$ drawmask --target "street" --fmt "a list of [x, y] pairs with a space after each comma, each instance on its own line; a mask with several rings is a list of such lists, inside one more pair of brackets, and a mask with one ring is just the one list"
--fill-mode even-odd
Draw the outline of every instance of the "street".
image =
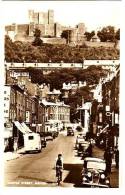
[[[80, 178], [82, 167], [83, 162], [80, 157], [79, 158], [76, 154], [76, 150], [74, 148], [76, 136], [77, 132], [76, 132], [75, 136], [67, 136], [65, 131], [60, 133], [58, 137], [52, 141], [49, 141], [46, 148], [43, 148], [42, 152], [40, 153], [28, 154], [24, 154], [20, 157], [17, 159], [6, 162], [5, 163], [5, 186], [30, 186], [35, 187], [39, 186], [53, 187], [57, 186], [54, 167], [55, 165], [55, 160], [58, 154], [61, 153], [63, 154], [64, 164], [63, 179], [63, 183], [60, 185], [63, 187], [79, 187], [80, 182]], [[98, 150], [96, 151], [95, 149], [94, 156], [98, 156]]]

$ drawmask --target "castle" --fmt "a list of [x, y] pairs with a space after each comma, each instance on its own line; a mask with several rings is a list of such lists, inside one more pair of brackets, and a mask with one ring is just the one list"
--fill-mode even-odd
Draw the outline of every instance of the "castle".
[[49, 38], [58, 38], [58, 42], [60, 38], [63, 31], [66, 30], [70, 30], [69, 38], [70, 42], [77, 42], [84, 40], [84, 34], [86, 30], [85, 24], [84, 23], [80, 23], [75, 27], [70, 27], [62, 26], [61, 24], [54, 22], [54, 12], [53, 10], [49, 10], [46, 12], [34, 12], [34, 10], [30, 10], [28, 11], [29, 23], [27, 24], [13, 24], [5, 26], [5, 30], [6, 34], [10, 36], [12, 40], [27, 41], [32, 41], [34, 32], [35, 27], [36, 28], [40, 29], [41, 33], [41, 37], [42, 39]]

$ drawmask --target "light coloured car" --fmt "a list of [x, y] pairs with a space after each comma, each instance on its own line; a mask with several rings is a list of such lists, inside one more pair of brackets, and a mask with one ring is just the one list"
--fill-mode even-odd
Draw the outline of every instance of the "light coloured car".
[[83, 141], [81, 144], [81, 141], [78, 145], [77, 152], [79, 157], [80, 156], [82, 155], [82, 156], [86, 153], [87, 156], [87, 150], [90, 144], [91, 143], [87, 141]]
[[76, 139], [75, 148], [78, 149], [79, 145], [79, 143], [84, 143], [85, 141], [85, 137], [82, 135], [78, 135]]

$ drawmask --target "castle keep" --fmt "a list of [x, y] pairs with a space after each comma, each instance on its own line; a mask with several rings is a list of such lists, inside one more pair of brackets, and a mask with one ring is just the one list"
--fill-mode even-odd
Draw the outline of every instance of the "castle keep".
[[28, 13], [29, 23], [27, 24], [15, 24], [9, 25], [5, 27], [6, 34], [10, 36], [12, 40], [27, 41], [32, 41], [34, 32], [35, 27], [36, 28], [40, 29], [41, 33], [41, 38], [60, 38], [63, 31], [66, 30], [71, 30], [71, 33], [70, 38], [71, 42], [76, 42], [81, 41], [84, 37], [85, 29], [86, 31], [84, 23], [82, 23], [78, 24], [75, 28], [71, 27], [62, 26], [61, 24], [57, 23], [54, 22], [54, 12], [53, 10], [49, 10], [46, 12], [34, 12], [34, 10], [29, 10]]

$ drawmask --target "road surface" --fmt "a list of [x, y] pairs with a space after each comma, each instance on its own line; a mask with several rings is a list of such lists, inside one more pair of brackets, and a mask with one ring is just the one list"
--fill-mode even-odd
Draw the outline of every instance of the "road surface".
[[75, 136], [68, 136], [67, 137], [66, 132], [62, 132], [55, 140], [51, 141], [47, 144], [47, 147], [43, 149], [41, 153], [27, 154], [21, 156], [20, 158], [6, 162], [5, 165], [5, 185], [8, 186], [33, 186], [31, 187], [38, 186], [57, 186], [54, 167], [56, 158], [59, 153], [63, 154], [64, 161], [63, 182], [62, 186], [71, 186], [78, 185], [78, 184], [80, 180], [80, 173], [82, 169], [82, 166], [83, 162], [80, 157], [77, 156], [76, 151], [74, 148], [75, 142]]
[[[60, 133], [58, 137], [52, 141], [47, 142], [47, 147], [43, 149], [41, 153], [24, 154], [20, 157], [18, 159], [7, 161], [5, 163], [5, 167], [4, 172], [5, 178], [4, 180], [5, 186], [11, 186], [18, 187], [16, 186], [27, 187], [27, 186], [34, 187], [53, 187], [57, 186], [57, 185], [54, 166], [55, 166], [55, 160], [60, 152], [61, 153], [62, 153], [64, 161], [63, 182], [61, 185], [63, 187], [80, 187], [81, 173], [81, 172], [83, 165], [83, 161], [80, 156], [79, 158], [77, 155], [76, 151], [74, 147], [75, 145], [76, 137], [77, 133], [75, 133], [75, 136], [68, 136], [66, 135], [66, 131]], [[111, 186], [114, 187], [118, 187], [118, 171], [114, 168], [112, 168], [111, 179]], [[93, 150], [93, 155], [96, 157], [103, 158], [103, 151], [99, 149], [95, 146]]]

